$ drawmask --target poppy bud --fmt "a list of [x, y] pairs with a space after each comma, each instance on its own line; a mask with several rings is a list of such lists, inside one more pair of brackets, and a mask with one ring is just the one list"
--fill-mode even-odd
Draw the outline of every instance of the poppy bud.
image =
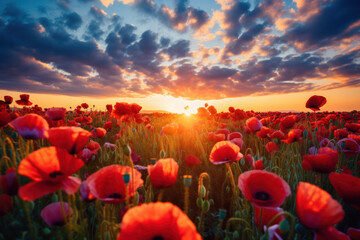
[[53, 194], [51, 198], [51, 201], [54, 202], [58, 202], [58, 198], [57, 194]]
[[190, 175], [184, 175], [183, 182], [185, 187], [188, 188], [191, 186], [192, 182], [192, 176]]
[[305, 130], [303, 132], [303, 136], [305, 139], [308, 135], [308, 132], [309, 131]]
[[127, 145], [126, 144], [123, 148], [123, 151], [126, 156], [130, 156], [131, 152], [131, 150], [129, 146]]
[[162, 150], [160, 152], [160, 158], [165, 158], [165, 152], [166, 151]]
[[204, 186], [203, 185], [200, 187], [199, 196], [203, 198], [204, 198], [206, 194], [206, 190]]
[[43, 232], [45, 235], [49, 235], [51, 232], [52, 231], [48, 228], [46, 226], [43, 230]]
[[239, 239], [240, 237], [238, 231], [234, 231], [232, 237], [233, 235], [233, 239]]
[[226, 216], [226, 209], [220, 209], [219, 212], [219, 216], [220, 220], [223, 220]]
[[290, 225], [288, 221], [285, 219], [281, 221], [279, 225], [279, 229], [282, 234], [284, 234], [288, 233], [290, 229]]
[[204, 200], [206, 201], [203, 201], [202, 208], [203, 212], [205, 212], [205, 213], [209, 211], [210, 207], [210, 204], [208, 200]]
[[129, 183], [130, 179], [130, 174], [128, 173], [124, 173], [123, 175], [123, 179], [126, 185]]

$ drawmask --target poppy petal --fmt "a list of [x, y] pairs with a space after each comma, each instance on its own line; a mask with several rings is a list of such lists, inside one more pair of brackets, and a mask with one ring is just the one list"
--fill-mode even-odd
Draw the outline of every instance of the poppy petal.
[[48, 181], [41, 181], [37, 182], [36, 181], [29, 183], [19, 188], [19, 192], [18, 193], [20, 197], [24, 200], [31, 201], [35, 200], [41, 197], [54, 192], [62, 188], [62, 184], [60, 183], [55, 183]]
[[326, 228], [335, 224], [341, 221], [344, 216], [344, 212], [340, 203], [333, 199], [330, 194], [318, 187], [309, 183], [304, 182], [300, 182], [297, 189], [296, 200], [296, 212], [301, 224], [311, 229], [321, 229]]
[[63, 181], [62, 182], [62, 189], [66, 191], [67, 194], [72, 194], [76, 193], [79, 188], [81, 184], [81, 179], [76, 177], [69, 176], [68, 178]]

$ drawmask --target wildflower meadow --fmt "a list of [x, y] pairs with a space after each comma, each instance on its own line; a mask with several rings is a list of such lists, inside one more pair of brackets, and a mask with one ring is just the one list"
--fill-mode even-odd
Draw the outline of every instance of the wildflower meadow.
[[227, 112], [218, 112], [216, 108], [207, 104], [197, 110], [197, 114], [141, 113], [142, 105], [124, 102], [110, 103], [101, 111], [95, 110], [87, 103], [80, 103], [75, 109], [57, 108], [43, 108], [32, 103], [29, 95], [24, 94], [14, 101], [12, 96], [5, 96], [1, 102], [0, 121], [0, 239], [61, 240], [166, 240], [235, 239], [268, 240], [273, 239], [360, 240], [360, 112], [325, 112], [320, 110], [327, 102], [326, 97], [315, 95], [303, 101], [309, 112], [263, 112], [245, 111], [230, 105]]

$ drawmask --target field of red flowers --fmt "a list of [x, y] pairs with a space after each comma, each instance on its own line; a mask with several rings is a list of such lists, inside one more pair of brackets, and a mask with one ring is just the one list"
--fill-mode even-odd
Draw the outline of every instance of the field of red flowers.
[[326, 103], [326, 97], [314, 96], [304, 102], [310, 113], [255, 112], [229, 107], [228, 112], [218, 112], [214, 106], [200, 107], [196, 115], [189, 116], [182, 114], [141, 114], [142, 107], [136, 104], [122, 103], [107, 105], [105, 111], [92, 111], [86, 102], [73, 109], [57, 108], [43, 109], [29, 101], [29, 95], [24, 94], [13, 103], [12, 96], [5, 96], [4, 101], [0, 101], [0, 239], [54, 239], [149, 240], [236, 239], [277, 239], [360, 240], [360, 113], [356, 111], [348, 112], [321, 112], [320, 108]]

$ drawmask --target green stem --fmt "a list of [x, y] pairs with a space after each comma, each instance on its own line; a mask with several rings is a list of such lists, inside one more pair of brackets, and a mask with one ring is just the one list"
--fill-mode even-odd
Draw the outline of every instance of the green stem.
[[34, 226], [33, 226], [29, 211], [27, 203], [23, 200], [21, 199], [22, 202], [24, 207], [25, 212], [29, 226], [30, 233], [31, 239], [36, 240], [37, 240], [37, 238], [36, 234], [34, 230]]
[[224, 237], [228, 237], [230, 231], [230, 227], [232, 222], [237, 222], [244, 223], [248, 228], [249, 226], [249, 224], [245, 219], [241, 218], [231, 217], [233, 218], [229, 218], [226, 223], [226, 236]]

